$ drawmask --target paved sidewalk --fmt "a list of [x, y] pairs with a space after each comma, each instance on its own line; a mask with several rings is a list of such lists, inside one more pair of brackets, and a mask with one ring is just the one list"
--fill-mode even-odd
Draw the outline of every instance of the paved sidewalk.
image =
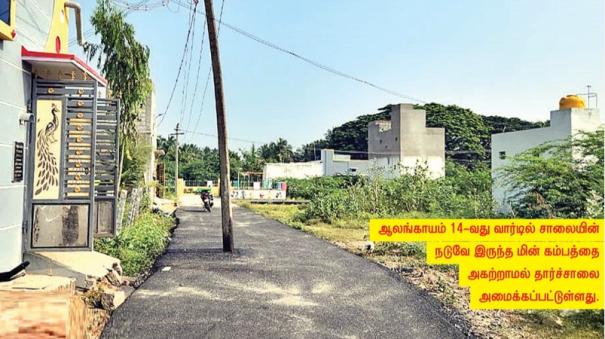
[[440, 310], [437, 302], [378, 266], [314, 237], [240, 208], [234, 208], [236, 254], [229, 255], [221, 253], [220, 208], [216, 208], [210, 213], [203, 213], [199, 207], [185, 207], [176, 212], [181, 221], [167, 253], [158, 260], [159, 269], [113, 315], [104, 332], [103, 338], [450, 338], [465, 337]]

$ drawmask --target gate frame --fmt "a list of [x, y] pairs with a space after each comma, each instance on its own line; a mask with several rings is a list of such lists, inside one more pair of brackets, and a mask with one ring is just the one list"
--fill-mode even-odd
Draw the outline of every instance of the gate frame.
[[[118, 204], [120, 188], [120, 184], [118, 181], [120, 177], [120, 147], [119, 138], [120, 114], [121, 104], [120, 100], [115, 100], [116, 104], [116, 122], [115, 145], [114, 149], [116, 162], [114, 172], [114, 178], [115, 188], [113, 197], [101, 196], [97, 196], [96, 189], [93, 188], [94, 194], [94, 206], [96, 212], [96, 201], [111, 201], [113, 206], [112, 220], [113, 222], [113, 233], [95, 233], [98, 220], [95, 215], [95, 223], [93, 226], [93, 237], [100, 238], [117, 236], [118, 230], [118, 225], [117, 221], [118, 215]], [[102, 101], [111, 102], [113, 99], [98, 98], [98, 101]], [[96, 134], [96, 125], [95, 127], [95, 136]], [[95, 153], [96, 151], [96, 144], [95, 146]]]
[[[94, 203], [95, 193], [94, 187], [96, 154], [96, 124], [98, 85], [97, 80], [48, 80], [33, 78], [32, 83], [31, 103], [33, 118], [30, 127], [30, 136], [28, 142], [28, 169], [26, 187], [27, 185], [25, 205], [27, 220], [24, 241], [24, 251], [29, 252], [58, 251], [72, 251], [93, 250], [94, 238], [95, 207]], [[37, 95], [38, 83], [50, 83], [64, 86], [93, 85], [92, 108], [91, 139], [90, 187], [88, 199], [65, 199], [64, 192], [64, 176], [66, 155], [62, 152], [66, 150], [66, 142], [67, 106], [68, 98], [64, 95]], [[61, 155], [59, 173], [59, 198], [55, 200], [42, 199], [38, 200], [33, 200], [33, 193], [36, 149], [35, 145], [36, 137], [37, 103], [39, 99], [46, 99], [63, 100], [61, 147]], [[62, 247], [58, 246], [48, 247], [33, 247], [33, 214], [35, 205], [89, 205], [88, 215], [87, 246]]]

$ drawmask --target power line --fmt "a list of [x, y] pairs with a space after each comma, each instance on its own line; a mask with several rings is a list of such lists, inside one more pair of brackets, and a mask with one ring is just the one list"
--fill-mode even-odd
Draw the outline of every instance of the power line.
[[200, 108], [197, 120], [196, 121], [195, 126], [192, 130], [197, 131], [199, 124], [200, 123], [206, 96], [207, 91], [211, 74], [211, 67], [208, 72], [202, 96], [202, 101], [200, 105]]
[[[121, 0], [112, 0], [113, 3], [117, 5], [123, 9], [125, 9], [124, 13], [124, 17], [128, 16], [131, 13], [137, 11], [149, 11], [155, 8], [163, 6], [163, 3], [161, 2], [153, 4], [149, 4], [150, 0], [143, 0], [135, 4], [131, 4], [130, 2]], [[83, 34], [86, 38], [90, 37], [94, 30], [94, 26], [89, 28]], [[77, 42], [77, 37], [74, 37], [69, 40], [69, 45], [73, 44]]]
[[[398, 155], [401, 153], [397, 152], [370, 152], [366, 151], [348, 150], [335, 150], [335, 152], [343, 153], [356, 154], [365, 154], [386, 155]], [[464, 151], [445, 151], [445, 154], [457, 155], [458, 154], [475, 154], [486, 153], [490, 153], [492, 152], [488, 150], [480, 151], [475, 151], [468, 150]]]
[[[164, 113], [160, 114], [161, 118], [158, 124], [158, 128], [161, 125], [165, 118], [167, 112], [173, 99], [174, 95], [182, 69], [183, 65], [186, 55], [187, 50], [192, 29], [192, 24], [193, 20], [190, 20], [190, 24], [188, 30], [185, 44], [182, 57], [180, 63], [176, 78], [170, 95], [169, 100]], [[192, 15], [194, 15], [197, 7], [197, 3], [196, 2]]]
[[[346, 73], [333, 68], [313, 60], [293, 51], [264, 39], [233, 25], [223, 21], [222, 25], [237, 33], [257, 42], [268, 47], [294, 57], [302, 61], [315, 67], [344, 78], [358, 82], [384, 92], [404, 99], [426, 104], [428, 102], [412, 96], [406, 95], [371, 82]], [[179, 0], [173, 0], [174, 3], [180, 6], [187, 6]], [[201, 11], [197, 14], [203, 15], [205, 14]]]
[[188, 119], [185, 129], [188, 129], [190, 125], [194, 105], [198, 90], [198, 86], [200, 77], [200, 73], [202, 61], [206, 30], [207, 29], [206, 25], [205, 20], [201, 23], [204, 26], [202, 34], [202, 38], [201, 43], [199, 54], [198, 65], [196, 75], [196, 79], [192, 98], [189, 110]]
[[[210, 65], [209, 68], [203, 93], [199, 112], [198, 117], [195, 124], [194, 131], [197, 131], [201, 118], [203, 114], [203, 109], [207, 91], [211, 74], [212, 69]], [[222, 20], [225, 2], [227, 0], [223, 0], [221, 4], [221, 7], [219, 17], [217, 33], [217, 38], [220, 37], [220, 33], [222, 24]]]
[[[400, 152], [373, 152], [354, 150], [341, 150], [337, 149], [325, 148], [328, 149], [334, 150], [335, 153], [354, 154], [380, 155], [400, 155]], [[256, 140], [246, 139], [229, 137], [228, 139], [230, 140], [248, 143], [258, 145], [264, 145], [272, 143], [268, 142]], [[491, 153], [490, 149], [483, 152], [477, 151], [469, 151], [445, 151], [444, 153], [449, 155], [468, 154], [472, 154]], [[188, 130], [182, 130], [182, 132], [192, 134], [208, 137], [216, 138], [218, 136], [216, 134], [206, 133]]]
[[[182, 132], [197, 135], [208, 137], [216, 138], [218, 137], [216, 134], [206, 133], [188, 130], [182, 130]], [[267, 143], [259, 141], [253, 141], [255, 140], [237, 138], [231, 137], [226, 138], [230, 140], [236, 141], [254, 144], [267, 144]]]
[[[195, 12], [196, 8], [193, 8], [193, 12], [190, 17], [192, 21], [190, 24], [192, 25], [191, 38], [191, 45], [189, 49], [188, 48], [189, 54], [189, 58], [186, 62], [186, 66], [187, 70], [185, 74], [185, 79], [183, 83], [182, 95], [181, 112], [179, 122], [182, 123], [184, 118], [185, 113], [187, 110], [186, 106], [187, 106], [188, 97], [189, 91], [189, 83], [191, 70], [192, 60], [195, 49], [194, 43], [195, 41], [195, 31], [196, 25], [195, 27], [196, 19]], [[190, 6], [190, 11], [192, 10]]]

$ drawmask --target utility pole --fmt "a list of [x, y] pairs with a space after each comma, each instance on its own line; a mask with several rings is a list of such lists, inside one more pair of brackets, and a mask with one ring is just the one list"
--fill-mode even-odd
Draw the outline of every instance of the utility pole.
[[222, 73], [220, 61], [219, 50], [212, 0], [204, 0], [212, 64], [215, 96], [218, 138], [218, 144], [220, 167], [221, 212], [222, 216], [223, 252], [232, 252], [234, 248], [232, 220], [232, 212], [230, 202], [230, 172], [225, 111], [224, 104], [222, 80]]
[[177, 123], [174, 134], [176, 138], [176, 140], [175, 147], [176, 145], [175, 154], [175, 188], [176, 206], [178, 207], [179, 203], [178, 190], [178, 186], [179, 164], [179, 135], [185, 134], [182, 132], [180, 132], [180, 125], [181, 124]]

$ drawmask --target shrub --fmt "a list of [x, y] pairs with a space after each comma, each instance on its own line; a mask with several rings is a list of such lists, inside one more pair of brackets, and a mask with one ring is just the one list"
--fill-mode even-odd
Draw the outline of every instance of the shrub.
[[522, 217], [533, 218], [575, 218], [584, 217], [603, 218], [603, 205], [604, 185], [603, 168], [604, 162], [603, 129], [590, 133], [580, 133], [572, 138], [565, 140], [547, 143], [530, 149], [514, 156], [509, 164], [498, 171], [498, 180], [513, 194], [511, 205], [516, 214]]
[[319, 194], [312, 198], [308, 206], [301, 215], [297, 216], [297, 220], [306, 221], [314, 219], [318, 219], [325, 222], [331, 222], [337, 219], [345, 217], [353, 214], [352, 207], [348, 201], [349, 196], [345, 190], [333, 190], [320, 194]]
[[276, 181], [285, 181], [288, 185], [288, 197], [293, 198], [306, 199], [310, 200], [316, 197], [330, 192], [337, 189], [341, 189], [349, 187], [357, 181], [357, 177], [351, 176], [335, 176], [333, 177], [317, 177], [306, 179], [279, 179]]
[[143, 214], [130, 226], [125, 229], [114, 238], [103, 238], [95, 240], [95, 250], [102, 253], [115, 257], [121, 260], [122, 267], [125, 275], [131, 276], [135, 276], [151, 267], [156, 257], [163, 253], [168, 241], [168, 239], [173, 222], [170, 218], [147, 212]]
[[360, 218], [397, 216], [412, 213], [419, 213], [434, 217], [453, 217], [480, 218], [493, 216], [493, 210], [494, 206], [491, 194], [491, 176], [488, 169], [480, 169], [470, 170], [460, 165], [448, 164], [448, 174], [445, 178], [430, 179], [426, 168], [419, 167], [411, 173], [406, 173], [395, 179], [386, 179], [379, 175], [373, 175], [369, 177], [361, 177], [343, 188], [333, 187], [328, 189], [326, 185], [312, 180], [298, 183], [299, 187], [304, 187], [307, 192], [321, 192], [312, 196], [306, 209], [297, 217], [301, 221], [316, 219], [326, 222], [332, 222], [337, 219], [346, 218]]

